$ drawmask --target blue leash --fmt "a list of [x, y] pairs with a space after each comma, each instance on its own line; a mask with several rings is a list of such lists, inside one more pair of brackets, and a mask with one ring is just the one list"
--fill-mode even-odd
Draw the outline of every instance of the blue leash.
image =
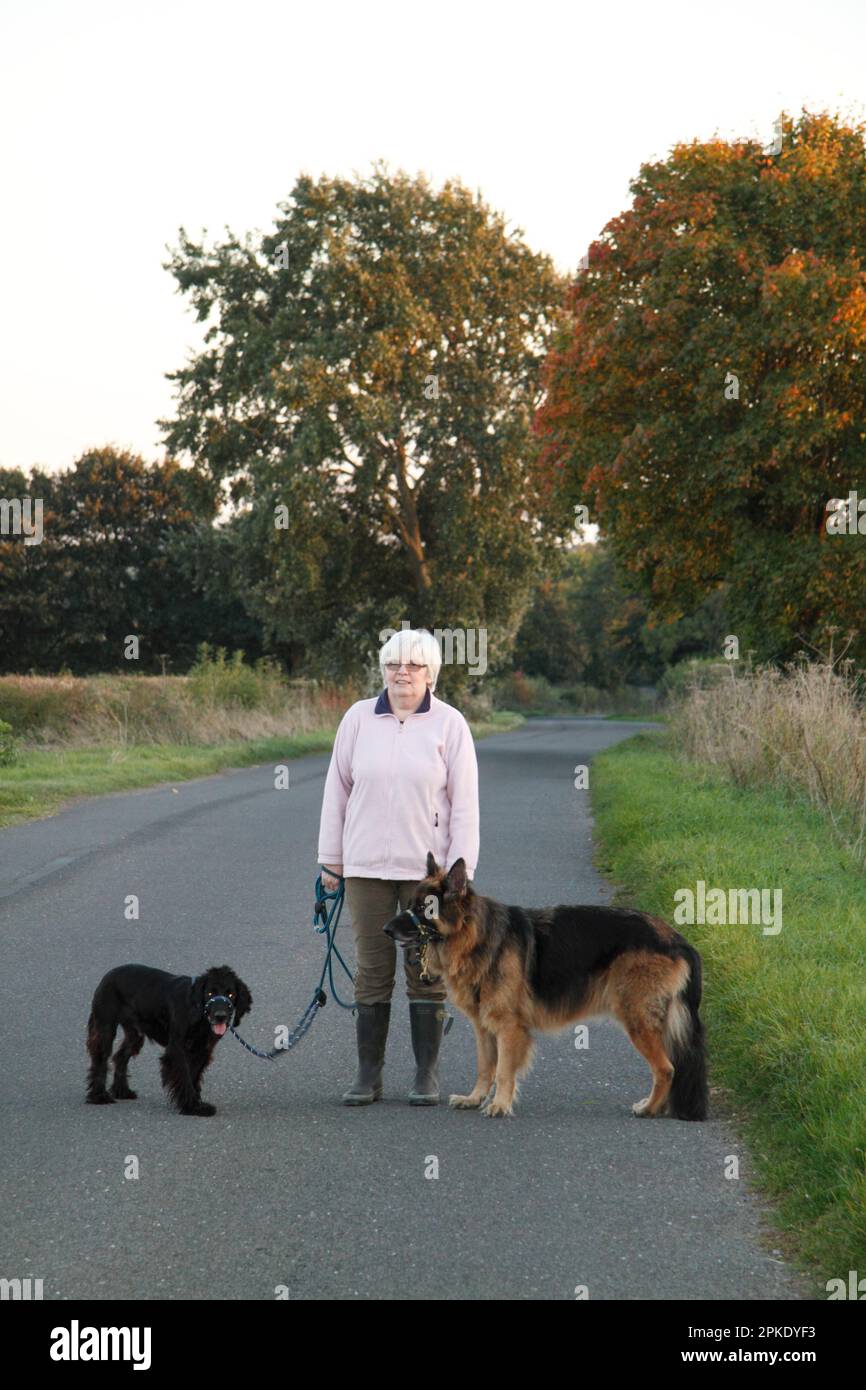
[[[318, 1012], [327, 1003], [327, 996], [323, 988], [324, 979], [327, 972], [332, 995], [340, 1007], [351, 1010], [356, 1007], [354, 1003], [345, 1003], [339, 998], [334, 981], [332, 955], [336, 956], [349, 978], [353, 980], [352, 974], [335, 943], [336, 933], [344, 900], [345, 880], [339, 875], [339, 888], [329, 892], [324, 891], [321, 874], [317, 876], [315, 888], [316, 899], [313, 916], [313, 926], [317, 933], [326, 935], [327, 943], [327, 952], [317, 988], [310, 1003], [295, 1028], [291, 1030], [284, 1046], [274, 1048], [267, 1052], [259, 1050], [242, 1039], [233, 1026], [229, 1024], [229, 1030], [248, 1051], [263, 1059], [272, 1060], [288, 1051], [299, 1043], [309, 1030]], [[327, 910], [327, 900], [333, 900], [331, 908]]]
[[[339, 889], [326, 893], [323, 888], [321, 874], [316, 879], [316, 900], [313, 917], [313, 926], [317, 933], [326, 935], [328, 947], [318, 987], [318, 994], [325, 995], [322, 986], [327, 971], [332, 995], [339, 1006], [352, 1011], [356, 1007], [355, 1002], [346, 1003], [339, 998], [333, 976], [333, 963], [332, 956], [335, 955], [350, 980], [354, 983], [353, 975], [335, 944], [336, 933], [344, 900], [345, 882], [341, 875]], [[326, 913], [326, 899], [335, 899], [330, 912]], [[319, 918], [323, 919], [321, 925], [316, 925]]]

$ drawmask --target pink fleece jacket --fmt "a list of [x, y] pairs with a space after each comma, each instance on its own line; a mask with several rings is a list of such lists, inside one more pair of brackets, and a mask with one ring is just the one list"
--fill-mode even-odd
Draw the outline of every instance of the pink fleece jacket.
[[338, 728], [324, 790], [317, 854], [321, 865], [342, 865], [343, 876], [420, 881], [426, 874], [426, 854], [431, 850], [438, 864], [449, 867], [462, 856], [470, 878], [474, 876], [479, 850], [478, 768], [473, 739], [466, 720], [458, 710], [431, 694], [429, 687], [417, 712], [396, 716], [385, 691], [376, 699], [359, 700], [348, 709]]

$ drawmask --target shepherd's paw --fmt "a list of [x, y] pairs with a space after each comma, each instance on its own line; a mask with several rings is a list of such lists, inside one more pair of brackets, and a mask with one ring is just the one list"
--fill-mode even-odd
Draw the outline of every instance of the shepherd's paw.
[[494, 1098], [486, 1105], [482, 1108], [481, 1113], [488, 1117], [502, 1117], [511, 1116], [513, 1113], [512, 1107]]

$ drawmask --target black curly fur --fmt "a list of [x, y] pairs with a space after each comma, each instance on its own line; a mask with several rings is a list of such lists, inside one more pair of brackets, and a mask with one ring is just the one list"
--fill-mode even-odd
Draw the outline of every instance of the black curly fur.
[[[231, 1021], [228, 1006], [216, 1004], [209, 1020], [205, 1013], [205, 1001], [212, 995], [234, 996], [234, 1024], [238, 1023], [252, 1007], [252, 996], [247, 986], [228, 966], [214, 967], [194, 979], [131, 963], [108, 971], [95, 990], [87, 1032], [87, 1049], [92, 1062], [88, 1074], [87, 1103], [104, 1104], [137, 1098], [127, 1083], [128, 1062], [141, 1051], [145, 1037], [166, 1048], [160, 1060], [162, 1081], [174, 1106], [184, 1115], [212, 1116], [217, 1112], [214, 1106], [201, 1100], [201, 1079], [219, 1039], [211, 1024]], [[124, 1038], [113, 1057], [114, 1075], [110, 1090], [106, 1088], [107, 1069], [118, 1025], [124, 1028]]]

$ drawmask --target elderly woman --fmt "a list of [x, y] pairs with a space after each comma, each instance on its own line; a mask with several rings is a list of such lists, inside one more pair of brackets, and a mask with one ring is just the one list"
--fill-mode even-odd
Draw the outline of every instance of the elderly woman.
[[[463, 714], [434, 695], [442, 658], [437, 640], [426, 630], [404, 630], [391, 636], [378, 655], [385, 686], [378, 698], [361, 700], [349, 707], [338, 728], [324, 791], [318, 847], [324, 887], [331, 892], [343, 875], [356, 945], [356, 1028], [359, 1068], [356, 1082], [343, 1096], [344, 1104], [363, 1105], [379, 1100], [396, 965], [396, 946], [382, 929], [395, 914], [408, 906], [425, 875], [428, 850], [446, 867], [462, 856], [470, 878], [474, 875], [479, 847], [478, 769], [473, 739]], [[439, 1102], [438, 1061], [443, 1024], [445, 991], [441, 984], [421, 981], [419, 961], [403, 952], [416, 1074], [409, 1104], [432, 1105]]]

